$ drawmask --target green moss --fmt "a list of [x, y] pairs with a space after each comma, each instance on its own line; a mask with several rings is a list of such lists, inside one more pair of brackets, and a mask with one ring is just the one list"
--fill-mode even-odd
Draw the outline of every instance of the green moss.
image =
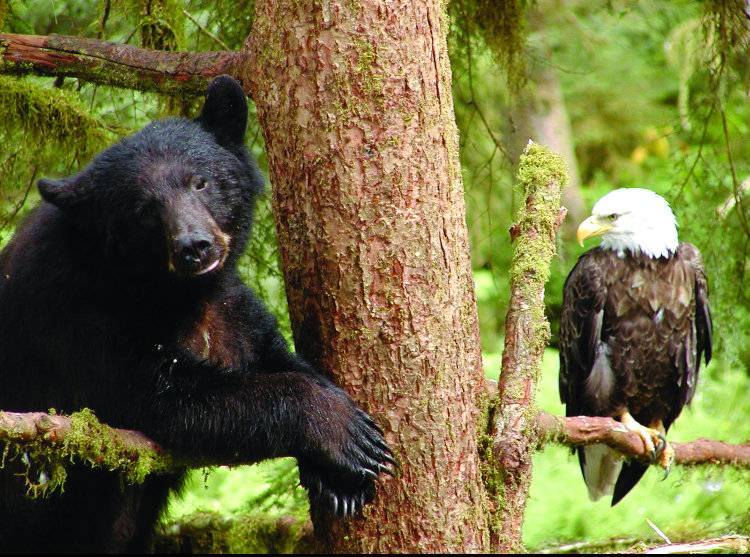
[[497, 461], [493, 452], [494, 440], [493, 435], [495, 418], [499, 408], [499, 402], [497, 398], [490, 399], [486, 397], [481, 403], [482, 413], [481, 411], [477, 430], [481, 432], [478, 441], [478, 445], [480, 461], [480, 471], [482, 479], [490, 505], [488, 516], [491, 535], [495, 535], [501, 531], [505, 504], [505, 475], [502, 467]]
[[119, 472], [127, 483], [134, 484], [141, 484], [149, 474], [169, 471], [172, 467], [172, 461], [167, 457], [161, 456], [149, 449], [127, 450], [120, 439], [112, 435], [113, 429], [101, 423], [90, 409], [84, 409], [71, 415], [71, 431], [66, 435], [62, 451], [67, 454], [93, 467]]
[[374, 97], [378, 106], [382, 106], [384, 100], [382, 94], [385, 80], [383, 74], [375, 71], [377, 56], [373, 45], [368, 41], [361, 39], [354, 39], [354, 45], [357, 51], [357, 61], [355, 67], [363, 92], [369, 97]]
[[24, 129], [29, 140], [38, 144], [54, 141], [63, 146], [73, 149], [83, 156], [93, 155], [107, 145], [113, 136], [98, 119], [92, 116], [75, 95], [60, 88], [50, 88], [42, 87], [30, 80], [0, 75], [0, 119], [8, 125], [14, 125]]
[[[530, 142], [520, 160], [518, 175], [518, 182], [526, 199], [533, 198], [533, 213], [528, 211], [527, 203], [519, 208], [516, 220], [517, 239], [510, 271], [511, 281], [515, 288], [521, 289], [522, 298], [530, 302], [531, 322], [535, 330], [532, 336], [533, 341], [531, 349], [541, 354], [549, 339], [549, 324], [545, 318], [543, 299], [537, 295], [543, 288], [550, 275], [550, 263], [555, 254], [555, 240], [556, 224], [559, 214], [562, 191], [567, 181], [567, 172], [562, 158], [541, 145]], [[535, 229], [533, 233], [529, 233], [531, 228]]]
[[[76, 462], [85, 464], [91, 467], [120, 473], [124, 482], [131, 484], [141, 484], [149, 474], [166, 472], [173, 469], [173, 463], [168, 456], [160, 455], [148, 448], [138, 449], [125, 446], [122, 440], [113, 435], [113, 429], [99, 422], [91, 410], [85, 409], [70, 415], [71, 428], [60, 443], [51, 432], [28, 441], [22, 431], [10, 431], [3, 452], [0, 468], [4, 467], [11, 459], [23, 463], [21, 475], [25, 481], [28, 495], [33, 498], [49, 496], [57, 491], [62, 492], [67, 475], [66, 466]], [[53, 427], [45, 427], [42, 420], [42, 430], [53, 432]]]
[[506, 72], [509, 85], [515, 90], [525, 82], [526, 67], [523, 53], [526, 41], [525, 8], [530, 4], [522, 0], [510, 0], [499, 2], [492, 0], [455, 0], [448, 3], [451, 18], [460, 31], [456, 35], [458, 48], [469, 49], [471, 41], [478, 39], [483, 41]]
[[361, 0], [346, 0], [346, 5], [349, 10], [354, 17], [358, 17], [361, 13], [362, 7]]
[[281, 554], [304, 553], [313, 549], [309, 525], [301, 520], [290, 517], [277, 518], [266, 515], [242, 516], [237, 519], [227, 533], [227, 541], [231, 553], [242, 553], [249, 554], [258, 553]]
[[549, 188], [549, 194], [542, 198], [547, 205], [551, 204], [559, 206], [559, 202], [562, 189], [567, 182], [567, 171], [563, 159], [542, 145], [530, 141], [520, 159], [518, 174], [518, 181], [526, 196], [534, 195], [540, 186], [545, 186], [553, 181], [559, 183], [559, 189]]
[[200, 511], [181, 518], [175, 522], [161, 526], [158, 533], [154, 549], [156, 553], [174, 553], [179, 547], [190, 547], [194, 553], [271, 554], [307, 553], [314, 550], [311, 525], [308, 521], [291, 516], [276, 517], [265, 514], [253, 514], [234, 516], [225, 516], [219, 513]]

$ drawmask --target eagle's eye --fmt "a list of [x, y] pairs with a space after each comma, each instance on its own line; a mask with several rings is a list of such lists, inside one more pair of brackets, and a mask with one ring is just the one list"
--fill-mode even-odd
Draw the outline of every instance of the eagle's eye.
[[613, 221], [617, 219], [618, 215], [614, 213], [607, 215], [605, 218], [610, 221]]

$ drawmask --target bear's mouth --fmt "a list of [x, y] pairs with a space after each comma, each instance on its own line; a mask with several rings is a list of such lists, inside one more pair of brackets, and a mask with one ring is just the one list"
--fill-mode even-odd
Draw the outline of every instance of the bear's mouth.
[[193, 273], [193, 276], [200, 276], [209, 274], [222, 268], [228, 255], [228, 251], [225, 247], [222, 251], [221, 255], [212, 262], [207, 265], [203, 268]]
[[196, 272], [195, 273], [196, 276], [207, 274], [215, 270], [219, 267], [221, 263], [221, 259], [217, 259], [212, 263], [210, 264], [205, 268]]

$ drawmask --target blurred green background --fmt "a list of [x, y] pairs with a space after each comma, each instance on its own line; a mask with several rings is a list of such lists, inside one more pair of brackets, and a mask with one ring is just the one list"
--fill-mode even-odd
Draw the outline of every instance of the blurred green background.
[[[563, 281], [581, 251], [569, 234], [598, 197], [615, 187], [646, 186], [666, 196], [678, 217], [681, 239], [695, 243], [703, 253], [709, 275], [716, 334], [716, 359], [702, 374], [694, 404], [680, 418], [669, 435], [672, 440], [691, 440], [701, 436], [737, 442], [750, 440], [750, 305], [746, 283], [750, 241], [745, 192], [750, 186], [750, 120], [747, 16], [742, 1], [585, 1], [489, 2], [482, 0], [451, 0], [447, 5], [452, 24], [450, 42], [456, 115], [461, 135], [461, 156], [486, 375], [497, 379], [508, 290], [507, 273], [512, 251], [508, 231], [521, 196], [514, 188], [514, 166], [527, 137], [552, 137], [559, 151], [566, 151], [574, 178], [570, 223], [560, 238], [546, 300], [554, 338], [546, 356], [537, 402], [547, 412], [563, 413], [557, 394], [556, 333]], [[73, 79], [0, 77], [0, 247], [9, 240], [18, 221], [39, 201], [34, 185], [39, 177], [71, 174], [102, 148], [157, 117], [173, 114], [194, 115], [201, 100], [164, 97], [92, 85]], [[647, 518], [676, 540], [745, 530], [750, 522], [748, 474], [728, 469], [676, 470], [663, 482], [655, 469], [613, 510], [605, 501], [589, 503], [575, 457], [562, 447], [549, 447], [537, 455], [523, 538], [532, 550], [570, 541], [656, 538]], [[193, 50], [239, 49], [252, 24], [252, 0], [0, 0], [2, 32], [74, 34], [157, 48]], [[172, 500], [167, 519], [202, 509], [230, 513], [306, 516], [306, 502], [293, 461], [284, 460], [248, 467], [195, 471], [182, 497]], [[278, 316], [287, 335], [289, 327], [268, 195], [261, 201], [255, 233], [240, 266], [244, 280], [258, 290]], [[246, 140], [263, 168], [267, 168], [260, 130], [253, 114]]]

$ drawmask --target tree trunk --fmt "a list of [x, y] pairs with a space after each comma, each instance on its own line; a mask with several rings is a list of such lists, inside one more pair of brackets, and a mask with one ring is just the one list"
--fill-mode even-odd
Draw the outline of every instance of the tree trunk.
[[310, 0], [257, 1], [255, 25], [247, 44], [254, 61], [246, 73], [265, 134], [287, 293], [297, 349], [327, 370], [376, 418], [401, 463], [400, 477], [382, 482], [376, 503], [365, 510], [366, 519], [331, 525], [314, 516], [318, 532], [328, 532], [328, 549], [335, 552], [472, 552], [488, 550], [487, 501], [479, 470], [478, 435], [483, 379], [451, 89], [451, 76], [446, 47], [447, 18], [440, 2], [428, 0], [382, 2], [377, 0], [314, 2]]

